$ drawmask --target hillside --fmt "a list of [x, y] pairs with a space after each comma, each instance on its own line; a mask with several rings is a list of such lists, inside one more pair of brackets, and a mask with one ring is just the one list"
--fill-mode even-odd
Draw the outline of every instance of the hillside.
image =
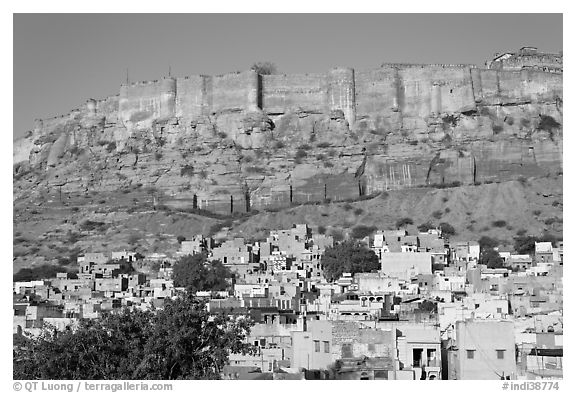
[[179, 247], [176, 237], [181, 236], [189, 238], [198, 233], [213, 234], [221, 238], [228, 236], [242, 236], [248, 239], [265, 239], [270, 229], [287, 228], [296, 223], [306, 223], [316, 231], [323, 226], [327, 233], [349, 234], [353, 227], [360, 225], [375, 226], [380, 229], [393, 229], [397, 220], [410, 217], [416, 225], [428, 222], [435, 225], [446, 221], [456, 229], [455, 240], [476, 240], [485, 235], [502, 240], [502, 244], [511, 244], [518, 234], [539, 236], [546, 233], [562, 238], [562, 209], [563, 203], [562, 176], [555, 178], [530, 179], [525, 182], [514, 181], [440, 189], [428, 188], [405, 189], [383, 193], [371, 199], [352, 202], [337, 202], [296, 206], [276, 211], [253, 212], [250, 216], [212, 218], [188, 212], [169, 210], [155, 210], [149, 196], [141, 195], [139, 208], [119, 200], [108, 199], [106, 204], [98, 203], [107, 196], [100, 195], [92, 201], [65, 206], [56, 199], [31, 209], [27, 203], [18, 204], [15, 210], [14, 269], [52, 263], [72, 267], [65, 259], [80, 251], [99, 251], [107, 249], [134, 249], [144, 253], [157, 252], [174, 253]]
[[14, 142], [14, 267], [64, 260], [67, 255], [90, 250], [134, 248], [142, 252], [171, 251], [179, 247], [173, 236], [189, 236], [232, 224], [231, 233], [260, 239], [268, 230], [302, 222], [331, 229], [349, 229], [359, 224], [390, 228], [399, 218], [410, 217], [416, 224], [448, 222], [456, 228], [458, 238], [475, 238], [483, 234], [509, 240], [517, 231], [561, 233], [563, 128], [562, 74], [533, 70], [513, 71], [479, 69], [460, 65], [386, 65], [368, 72], [339, 67], [324, 74], [288, 75], [258, 75], [253, 71], [215, 76], [195, 76], [121, 85], [119, 95], [89, 101], [65, 115], [39, 121], [26, 137]]

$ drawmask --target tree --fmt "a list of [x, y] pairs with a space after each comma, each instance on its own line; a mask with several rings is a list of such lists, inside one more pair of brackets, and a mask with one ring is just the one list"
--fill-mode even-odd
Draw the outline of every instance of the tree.
[[446, 237], [448, 237], [455, 234], [456, 232], [454, 227], [448, 223], [442, 222], [439, 225], [440, 230], [441, 228], [442, 234]]
[[258, 62], [253, 64], [251, 68], [251, 70], [256, 71], [258, 74], [263, 75], [269, 75], [276, 74], [277, 72], [277, 68], [275, 64], [271, 62], [267, 61], [262, 61], [264, 62]]
[[227, 278], [233, 278], [233, 273], [218, 260], [207, 262], [205, 253], [189, 255], [183, 257], [176, 262], [173, 268], [174, 286], [181, 286], [194, 293], [198, 291], [215, 291], [226, 290], [228, 286]]
[[481, 249], [488, 248], [492, 249], [498, 246], [499, 242], [497, 239], [494, 239], [487, 236], [482, 236], [479, 240], [478, 242]]
[[485, 249], [481, 251], [479, 263], [482, 264], [487, 265], [488, 268], [503, 268], [503, 259], [496, 250], [492, 249]]
[[436, 226], [429, 222], [427, 222], [418, 226], [418, 230], [421, 232], [428, 232], [428, 230], [437, 228], [436, 227]]
[[245, 317], [234, 318], [229, 316], [209, 314], [203, 301], [187, 294], [174, 300], [167, 300], [163, 310], [143, 311], [125, 309], [121, 312], [104, 314], [102, 318], [82, 320], [77, 328], [58, 332], [46, 327], [39, 336], [17, 341], [14, 346], [13, 359], [14, 379], [173, 379], [218, 379], [223, 366], [227, 363], [229, 353], [254, 354], [254, 347], [244, 342], [254, 322]]
[[377, 230], [377, 227], [373, 226], [359, 225], [352, 228], [351, 237], [355, 239], [362, 239], [370, 235]]
[[503, 267], [503, 258], [501, 258], [498, 252], [493, 249], [498, 246], [500, 242], [499, 240], [491, 238], [487, 236], [482, 236], [478, 241], [480, 248], [480, 252], [479, 263], [486, 265], [490, 268], [498, 268]]
[[354, 274], [361, 272], [369, 272], [380, 268], [380, 264], [377, 256], [373, 251], [353, 240], [348, 240], [332, 247], [328, 247], [322, 257], [321, 262], [323, 269], [324, 275], [328, 281], [332, 282], [341, 277], [342, 273], [346, 272]]

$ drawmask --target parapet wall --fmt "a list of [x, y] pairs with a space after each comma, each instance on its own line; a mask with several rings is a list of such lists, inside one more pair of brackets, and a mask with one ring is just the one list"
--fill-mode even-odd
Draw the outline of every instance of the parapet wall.
[[265, 112], [272, 114], [281, 114], [297, 108], [304, 108], [313, 112], [323, 112], [326, 108], [326, 75], [322, 74], [295, 74], [291, 75], [265, 75], [261, 77], [262, 83], [261, 98], [262, 108]]

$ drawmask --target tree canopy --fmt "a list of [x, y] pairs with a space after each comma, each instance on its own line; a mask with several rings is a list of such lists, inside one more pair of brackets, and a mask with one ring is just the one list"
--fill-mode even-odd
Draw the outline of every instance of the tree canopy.
[[175, 286], [186, 287], [188, 291], [195, 293], [197, 291], [217, 291], [226, 290], [228, 286], [228, 279], [234, 276], [230, 270], [219, 261], [215, 261], [207, 262], [205, 253], [200, 254], [188, 255], [183, 257], [176, 262], [173, 268], [173, 277]]
[[190, 295], [172, 300], [168, 300], [163, 309], [145, 311], [124, 309], [118, 313], [109, 313], [98, 319], [82, 319], [77, 328], [60, 332], [47, 328], [37, 337], [21, 339], [15, 344], [13, 352], [13, 378], [22, 380], [41, 379], [65, 380], [70, 379], [158, 379], [218, 379], [223, 366], [227, 364], [230, 353], [254, 353], [254, 347], [244, 342], [253, 324], [251, 320], [244, 317], [235, 318], [222, 315], [209, 315], [204, 302]]
[[493, 249], [488, 248], [486, 249], [482, 249], [480, 255], [479, 263], [482, 264], [487, 265], [488, 268], [503, 268], [503, 259], [498, 252]]
[[328, 281], [332, 282], [341, 277], [342, 273], [346, 272], [350, 273], [369, 272], [380, 268], [380, 263], [377, 256], [373, 251], [353, 240], [348, 240], [332, 247], [328, 247], [322, 257], [321, 262], [323, 269], [324, 275]]
[[267, 61], [263, 61], [261, 62], [257, 62], [252, 65], [251, 70], [255, 70], [258, 74], [263, 75], [269, 75], [276, 74], [277, 72], [277, 68], [275, 64], [271, 62]]

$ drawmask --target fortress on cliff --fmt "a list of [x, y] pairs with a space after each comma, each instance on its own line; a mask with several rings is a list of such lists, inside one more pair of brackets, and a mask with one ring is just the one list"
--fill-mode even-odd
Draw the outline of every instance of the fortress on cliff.
[[479, 105], [505, 105], [512, 101], [552, 100], [562, 95], [562, 55], [539, 54], [534, 48], [522, 48], [517, 54], [505, 53], [488, 62], [485, 69], [470, 65], [438, 64], [383, 64], [378, 70], [358, 71], [351, 68], [335, 68], [323, 74], [277, 75], [260, 75], [252, 70], [216, 76], [199, 75], [132, 83], [121, 85], [119, 94], [102, 100], [89, 99], [83, 108], [73, 110], [69, 115], [36, 121], [35, 132], [48, 133], [68, 118], [82, 113], [94, 117], [106, 117], [113, 122], [117, 121], [129, 128], [132, 124], [149, 119], [179, 118], [185, 123], [198, 117], [217, 113], [261, 110], [272, 117], [298, 109], [313, 113], [323, 113], [340, 109], [351, 126], [359, 119], [379, 115], [389, 115], [399, 112], [406, 117], [415, 118], [444, 113], [473, 111]]
[[[20, 178], [28, 173], [40, 173], [40, 177], [26, 180], [72, 193], [109, 192], [137, 185], [155, 187], [175, 200], [196, 199], [202, 208], [208, 206], [223, 212], [250, 205], [256, 208], [285, 205], [297, 201], [341, 200], [392, 189], [435, 184], [469, 184], [555, 174], [562, 171], [562, 124], [563, 90], [562, 55], [543, 54], [532, 48], [522, 48], [518, 53], [497, 55], [482, 68], [471, 65], [443, 64], [385, 64], [374, 70], [335, 68], [324, 73], [292, 75], [262, 75], [253, 70], [214, 76], [199, 75], [125, 84], [121, 86], [119, 94], [100, 100], [91, 99], [66, 115], [36, 121], [34, 130], [25, 137], [14, 142], [14, 174]], [[21, 182], [17, 185], [24, 192], [31, 183]]]

